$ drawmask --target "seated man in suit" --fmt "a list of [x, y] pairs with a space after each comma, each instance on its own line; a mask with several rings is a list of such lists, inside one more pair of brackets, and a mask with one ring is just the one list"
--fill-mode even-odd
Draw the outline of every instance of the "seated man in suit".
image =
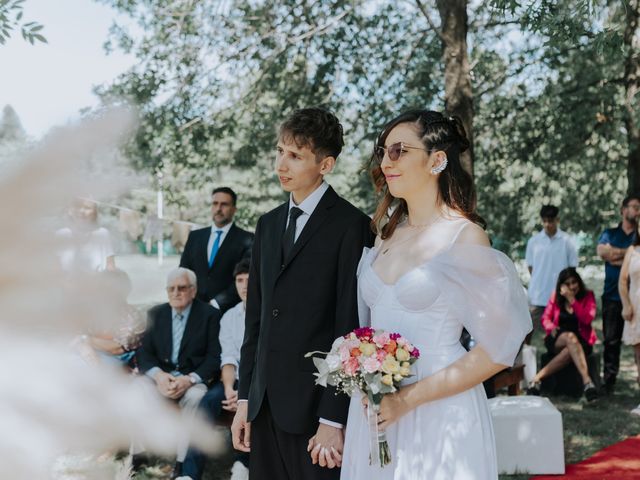
[[[221, 314], [218, 310], [195, 298], [197, 285], [196, 275], [190, 270], [179, 267], [169, 272], [167, 279], [167, 290], [169, 302], [151, 308], [148, 313], [148, 325], [137, 353], [140, 371], [145, 374], [149, 385], [155, 384], [155, 390], [161, 395], [177, 403], [180, 407], [187, 423], [195, 414], [199, 403], [207, 391], [206, 385], [219, 378], [220, 362], [219, 326]], [[188, 447], [187, 435], [179, 441], [173, 479], [180, 476], [182, 466]], [[131, 451], [133, 459], [132, 463], [134, 470], [138, 469], [143, 461], [143, 448], [134, 442]]]
[[208, 303], [224, 312], [235, 305], [240, 301], [235, 288], [233, 276], [233, 270], [235, 266], [242, 258], [249, 257], [254, 234], [241, 229], [232, 222], [236, 211], [237, 194], [227, 186], [213, 189], [211, 209], [213, 222], [212, 226], [192, 231], [189, 236], [180, 260], [180, 266], [194, 271], [198, 280], [197, 298]]
[[[244, 337], [245, 323], [245, 314], [250, 263], [249, 259], [245, 258], [236, 265], [233, 274], [237, 291], [241, 301], [223, 315], [220, 325], [221, 365], [221, 381], [212, 386], [200, 403], [200, 408], [213, 424], [219, 423], [224, 412], [235, 412], [237, 408], [238, 367], [240, 362], [240, 352]], [[183, 476], [178, 480], [201, 480], [205, 462], [205, 456], [192, 447], [187, 454], [183, 467]], [[249, 454], [242, 452], [236, 451], [235, 461], [232, 467], [230, 480], [246, 480], [248, 476], [248, 466]]]

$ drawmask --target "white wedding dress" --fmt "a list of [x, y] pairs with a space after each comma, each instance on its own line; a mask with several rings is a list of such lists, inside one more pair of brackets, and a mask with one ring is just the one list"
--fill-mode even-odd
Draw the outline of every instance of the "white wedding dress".
[[[366, 249], [358, 267], [358, 288], [361, 324], [392, 332], [398, 332], [419, 348], [421, 357], [412, 367], [416, 376], [406, 379], [405, 384], [417, 381], [446, 367], [467, 353], [459, 341], [463, 327], [467, 328], [478, 345], [482, 346], [496, 363], [511, 365], [531, 325], [526, 296], [512, 262], [502, 253], [487, 247], [469, 244], [456, 244], [455, 239], [449, 247], [429, 260], [405, 273], [393, 285], [385, 284], [371, 266], [379, 253], [376, 248]], [[494, 436], [486, 395], [481, 384], [459, 394], [425, 404], [411, 411], [389, 427], [386, 433], [392, 457], [391, 463], [383, 468], [369, 464], [369, 433], [367, 419], [359, 397], [351, 398], [340, 479], [352, 480], [493, 480], [498, 478]]]

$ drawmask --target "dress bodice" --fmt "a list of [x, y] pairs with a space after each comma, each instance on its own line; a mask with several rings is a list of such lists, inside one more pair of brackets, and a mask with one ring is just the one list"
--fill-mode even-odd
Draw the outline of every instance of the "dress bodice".
[[450, 353], [453, 358], [465, 353], [459, 341], [463, 327], [467, 328], [478, 344], [482, 345], [496, 363], [511, 365], [525, 335], [532, 328], [526, 296], [514, 266], [505, 255], [491, 248], [472, 244], [455, 244], [400, 276], [394, 284], [386, 284], [372, 267], [379, 252], [378, 248], [365, 249], [358, 270], [358, 293], [361, 305], [360, 314], [361, 323], [377, 329], [400, 333], [420, 348], [422, 355]]
[[462, 352], [459, 341], [463, 325], [448, 314], [448, 306], [437, 279], [437, 272], [433, 272], [429, 267], [429, 261], [404, 273], [394, 284], [385, 284], [374, 269], [373, 264], [378, 253], [378, 249], [372, 248], [365, 255], [359, 281], [360, 294], [371, 311], [371, 327], [400, 333], [416, 345], [426, 354], [447, 351], [454, 353]]

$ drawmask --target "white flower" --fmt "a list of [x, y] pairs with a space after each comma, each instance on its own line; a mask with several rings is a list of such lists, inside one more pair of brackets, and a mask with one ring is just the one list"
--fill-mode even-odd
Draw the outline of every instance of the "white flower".
[[341, 365], [341, 359], [339, 355], [335, 354], [330, 354], [326, 356], [326, 361], [330, 371], [333, 371], [338, 369]]
[[340, 336], [341, 337], [336, 338], [333, 343], [331, 349], [331, 351], [336, 351], [345, 340], [344, 337]]

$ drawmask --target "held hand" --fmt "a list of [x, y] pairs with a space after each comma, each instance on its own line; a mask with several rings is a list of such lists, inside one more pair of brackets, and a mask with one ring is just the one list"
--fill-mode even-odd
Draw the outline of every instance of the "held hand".
[[318, 464], [322, 467], [333, 468], [341, 466], [342, 460], [342, 454], [344, 442], [344, 433], [343, 429], [330, 426], [323, 423], [319, 423], [318, 429], [315, 435], [309, 441], [307, 450], [310, 454], [313, 464]]
[[622, 316], [625, 321], [631, 321], [633, 317], [633, 307], [630, 305], [625, 305], [627, 306], [623, 306], [622, 312]]
[[248, 402], [241, 402], [237, 404], [237, 411], [234, 417], [231, 428], [232, 438], [232, 442], [235, 449], [244, 452], [250, 452], [250, 437], [251, 423], [247, 422]]
[[225, 395], [226, 399], [222, 401], [222, 409], [233, 412], [237, 411], [237, 402], [238, 396], [236, 390], [230, 389], [229, 390], [225, 389]]
[[175, 378], [171, 375], [163, 371], [159, 371], [154, 377], [158, 391], [164, 396], [169, 398], [173, 394]]

